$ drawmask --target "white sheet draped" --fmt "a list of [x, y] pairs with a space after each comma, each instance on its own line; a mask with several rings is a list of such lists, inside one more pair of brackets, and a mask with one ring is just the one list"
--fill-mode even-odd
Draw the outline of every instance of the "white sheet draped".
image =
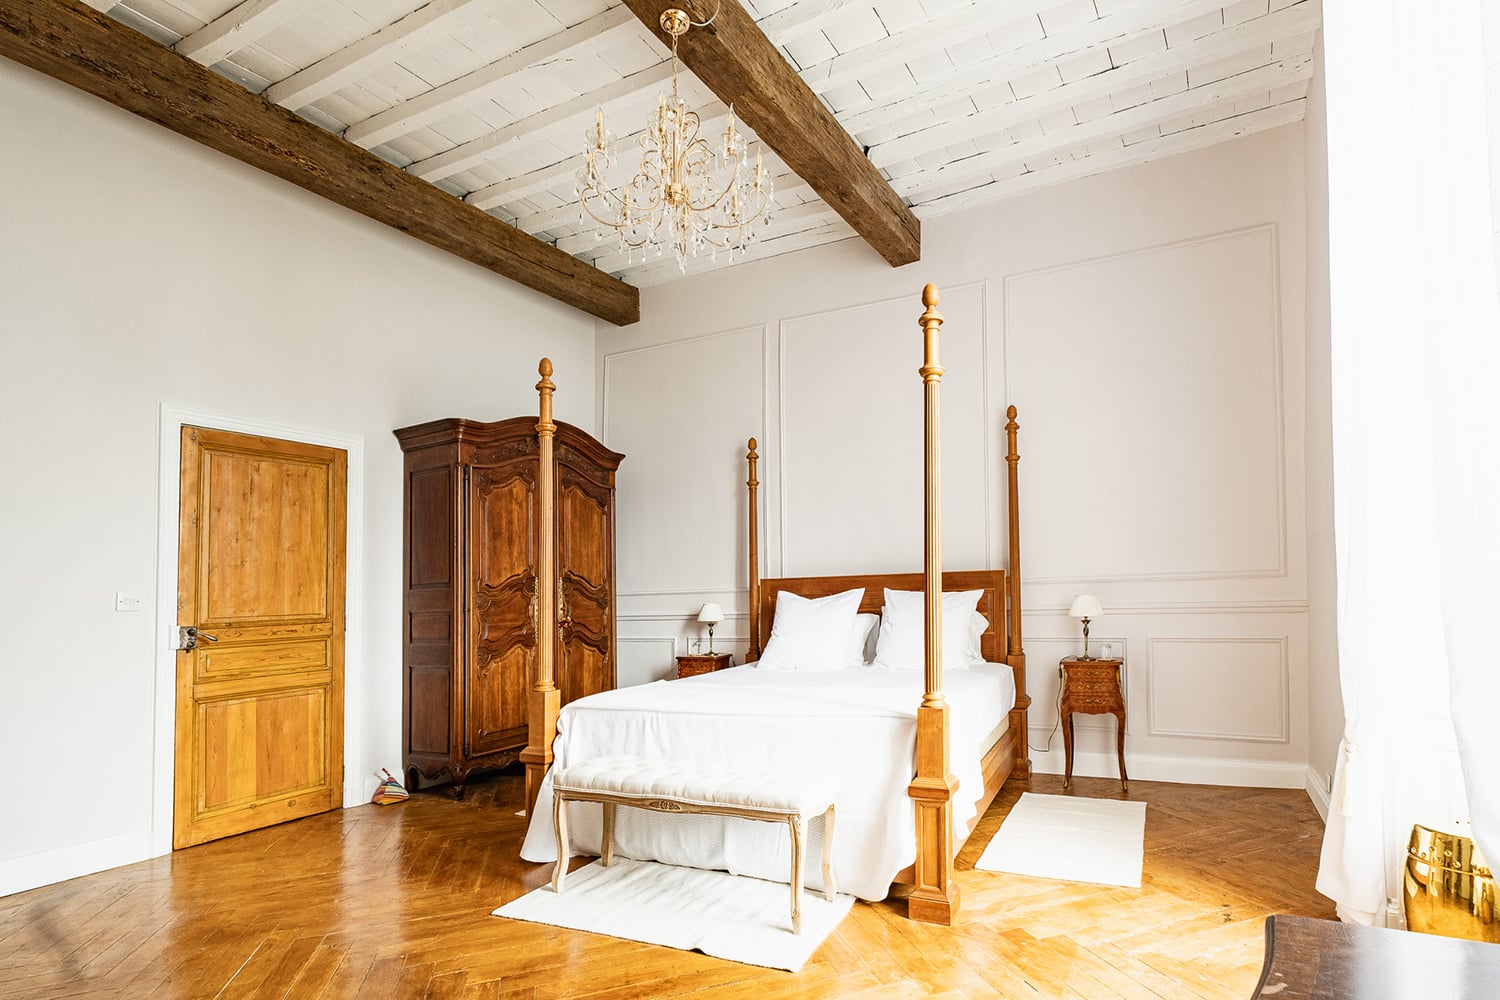
[[1500, 635], [1493, 626], [1500, 608], [1500, 417], [1493, 386], [1500, 377], [1500, 299], [1496, 287], [1484, 77], [1484, 21], [1483, 0], [1327, 0], [1324, 17], [1328, 120], [1334, 461], [1340, 663], [1346, 725], [1317, 885], [1346, 919], [1376, 924], [1400, 898], [1399, 875], [1410, 826], [1466, 827], [1491, 859], [1500, 858], [1500, 744], [1491, 721], [1500, 698]]
[[[605, 692], [568, 704], [560, 715], [554, 766], [617, 753], [691, 761], [727, 767], [823, 774], [838, 783], [834, 867], [838, 889], [866, 899], [883, 899], [894, 876], [915, 858], [914, 811], [906, 790], [913, 776], [917, 708], [923, 689], [923, 673], [869, 668], [822, 672], [760, 670], [749, 666]], [[774, 881], [787, 879], [790, 859], [787, 831], [775, 824], [624, 809], [617, 813], [615, 847], [624, 856], [743, 874]], [[1003, 724], [1015, 697], [1014, 675], [1010, 667], [988, 665], [945, 674], [945, 691], [950, 704], [952, 770], [960, 785], [954, 799], [954, 826], [960, 830], [971, 820], [982, 788], [978, 748]], [[556, 855], [550, 773], [542, 785], [520, 854], [526, 861], [553, 861]], [[597, 853], [601, 834], [600, 808], [592, 803], [569, 804], [569, 842], [575, 853]], [[809, 825], [808, 858], [820, 858], [822, 823]], [[807, 886], [820, 890], [820, 864], [807, 864]]]

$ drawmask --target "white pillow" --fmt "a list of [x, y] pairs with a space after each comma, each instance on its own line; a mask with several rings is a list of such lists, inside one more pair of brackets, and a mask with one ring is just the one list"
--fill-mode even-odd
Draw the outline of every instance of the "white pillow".
[[880, 618], [875, 614], [857, 614], [849, 635], [846, 647], [846, 661], [849, 666], [862, 667], [869, 665], [874, 658], [876, 639]]
[[970, 618], [968, 633], [966, 637], [965, 656], [972, 663], [981, 663], [985, 662], [982, 649], [982, 636], [990, 628], [990, 623], [986, 616], [976, 610]]
[[[925, 601], [922, 592], [894, 591], [886, 588], [880, 632], [878, 637], [875, 661], [877, 665], [900, 670], [923, 670], [925, 665]], [[943, 631], [941, 650], [943, 669], [966, 670], [971, 661], [967, 650], [973, 617], [982, 590], [943, 593]]]
[[839, 669], [847, 665], [846, 651], [864, 590], [858, 588], [824, 598], [810, 599], [785, 591], [778, 592], [771, 634], [758, 664], [760, 669], [783, 670], [820, 670]]

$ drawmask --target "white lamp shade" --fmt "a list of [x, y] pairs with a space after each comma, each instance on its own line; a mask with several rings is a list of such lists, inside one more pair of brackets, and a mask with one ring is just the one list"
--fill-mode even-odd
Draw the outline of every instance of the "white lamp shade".
[[715, 603], [705, 603], [701, 608], [697, 620], [701, 623], [705, 623], [712, 624], [720, 622], [724, 619], [724, 614], [721, 606]]
[[1070, 617], [1091, 619], [1101, 616], [1103, 612], [1102, 606], [1096, 596], [1086, 594], [1077, 596], [1073, 602], [1069, 612]]

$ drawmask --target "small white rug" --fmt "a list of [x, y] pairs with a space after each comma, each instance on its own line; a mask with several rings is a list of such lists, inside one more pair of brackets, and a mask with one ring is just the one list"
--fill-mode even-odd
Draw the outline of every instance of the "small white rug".
[[803, 890], [801, 935], [791, 932], [790, 891], [788, 885], [712, 871], [616, 857], [608, 869], [596, 862], [567, 874], [561, 895], [553, 892], [550, 883], [493, 911], [494, 915], [559, 926], [706, 954], [738, 962], [796, 972], [851, 909], [854, 897], [839, 893], [831, 903], [819, 891]]
[[979, 869], [1070, 881], [1139, 888], [1141, 884], [1146, 802], [1080, 798], [1026, 792], [1020, 797], [974, 867]]

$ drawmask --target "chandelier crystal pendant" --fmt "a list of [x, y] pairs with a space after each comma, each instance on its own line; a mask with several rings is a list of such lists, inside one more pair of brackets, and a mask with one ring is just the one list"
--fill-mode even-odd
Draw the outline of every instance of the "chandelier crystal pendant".
[[672, 41], [671, 95], [662, 94], [640, 140], [641, 155], [639, 171], [621, 186], [612, 186], [605, 178], [617, 159], [616, 138], [605, 126], [602, 109], [597, 112], [594, 127], [586, 132], [586, 163], [576, 174], [576, 192], [582, 212], [601, 226], [597, 237], [602, 240], [613, 229], [620, 251], [660, 254], [670, 246], [681, 270], [705, 248], [715, 260], [719, 251], [743, 253], [754, 242], [759, 226], [769, 223], [773, 204], [772, 180], [758, 151], [751, 169], [747, 144], [736, 128], [733, 107], [729, 109], [728, 123], [716, 150], [700, 134], [700, 117], [679, 97], [677, 41], [693, 24], [683, 10], [672, 8], [663, 12], [659, 22]]

